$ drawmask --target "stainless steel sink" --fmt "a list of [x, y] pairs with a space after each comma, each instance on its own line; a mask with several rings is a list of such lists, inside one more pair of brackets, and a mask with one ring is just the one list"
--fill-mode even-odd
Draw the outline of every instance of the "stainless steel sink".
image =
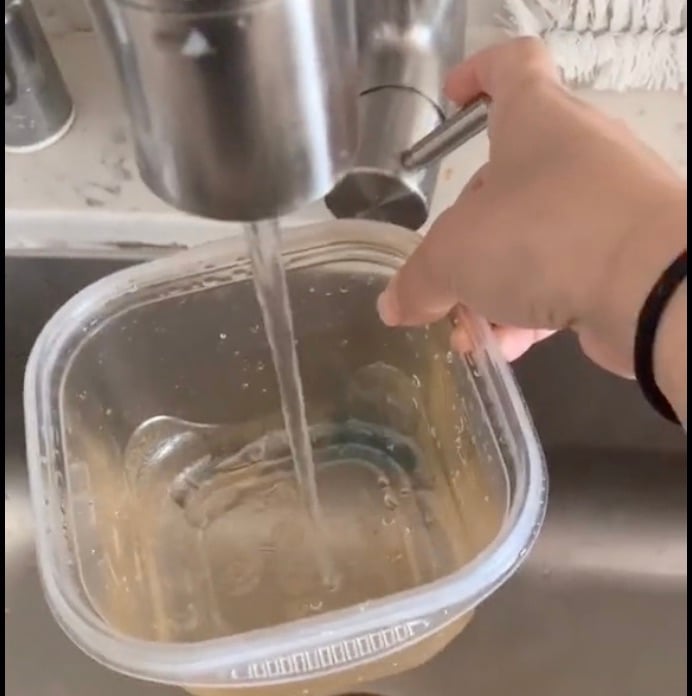
[[[439, 657], [421, 669], [366, 689], [371, 694], [387, 696], [659, 696], [686, 694], [687, 539], [686, 534], [686, 438], [649, 411], [634, 386], [607, 375], [583, 360], [569, 335], [560, 337], [534, 350], [516, 368], [546, 450], [551, 478], [549, 514], [541, 538], [521, 572], [483, 605], [466, 631]], [[30, 348], [46, 320], [68, 297], [92, 281], [133, 261], [86, 258], [5, 258], [5, 557], [5, 684], [11, 696], [174, 696], [176, 689], [141, 683], [112, 673], [81, 654], [55, 625], [41, 593], [34, 557], [32, 525], [27, 486], [21, 394], [24, 367]]]

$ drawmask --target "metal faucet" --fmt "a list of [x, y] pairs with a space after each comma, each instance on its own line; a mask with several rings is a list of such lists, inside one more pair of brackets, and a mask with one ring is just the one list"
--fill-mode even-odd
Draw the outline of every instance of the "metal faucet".
[[[425, 222], [437, 175], [436, 157], [429, 157], [419, 166], [406, 166], [401, 155], [436, 128], [444, 130], [450, 112], [441, 92], [446, 71], [463, 56], [467, 0], [137, 0], [89, 0], [94, 18], [115, 59], [133, 129], [137, 162], [144, 181], [157, 196], [182, 211], [219, 220], [252, 221], [285, 215], [321, 197], [335, 216], [383, 219], [416, 229]], [[477, 104], [472, 119], [475, 128], [479, 121]]]
[[60, 139], [69, 129], [75, 119], [75, 109], [70, 95], [30, 0], [5, 0], [5, 151], [13, 153], [33, 152], [48, 146]]

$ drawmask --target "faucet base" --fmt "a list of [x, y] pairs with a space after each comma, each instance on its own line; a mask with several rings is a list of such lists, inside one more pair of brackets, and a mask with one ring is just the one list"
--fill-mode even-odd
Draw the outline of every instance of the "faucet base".
[[419, 229], [427, 220], [439, 167], [434, 165], [418, 171], [404, 171], [400, 160], [401, 154], [442, 122], [442, 113], [436, 105], [416, 90], [404, 87], [383, 87], [362, 93], [359, 99], [359, 128], [360, 140], [354, 165], [337, 183], [324, 200], [328, 208], [337, 218], [356, 218], [390, 222], [414, 230]]

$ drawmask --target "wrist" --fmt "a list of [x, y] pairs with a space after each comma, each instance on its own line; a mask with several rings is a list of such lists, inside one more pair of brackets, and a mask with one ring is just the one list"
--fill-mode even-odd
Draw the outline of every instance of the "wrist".
[[617, 371], [632, 377], [635, 334], [639, 315], [648, 295], [667, 266], [687, 247], [686, 224], [686, 187], [667, 187], [648, 203], [637, 206], [637, 210], [621, 235], [621, 241], [614, 250], [604, 269], [604, 279], [594, 296], [593, 305], [586, 314], [579, 328], [596, 339], [599, 344], [606, 347], [609, 363], [617, 366]]
[[654, 376], [658, 387], [668, 400], [682, 423], [686, 426], [687, 416], [686, 407], [687, 333], [687, 281], [685, 280], [677, 289], [669, 301], [661, 317], [653, 346], [653, 366]]

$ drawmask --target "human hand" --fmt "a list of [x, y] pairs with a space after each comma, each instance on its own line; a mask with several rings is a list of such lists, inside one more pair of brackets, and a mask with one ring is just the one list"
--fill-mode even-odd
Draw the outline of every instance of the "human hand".
[[[461, 106], [483, 93], [491, 98], [488, 133], [490, 141], [489, 161], [475, 175], [452, 206], [442, 214], [378, 301], [380, 315], [387, 325], [416, 325], [439, 320], [460, 303], [491, 321], [507, 358], [513, 359], [554, 330], [574, 328], [586, 353], [600, 365], [624, 375], [632, 372], [631, 348], [637, 313], [659, 273], [685, 244], [686, 187], [664, 162], [629, 133], [626, 127], [576, 99], [563, 87], [545, 46], [536, 39], [520, 39], [483, 51], [464, 62], [448, 76], [447, 95]], [[463, 350], [465, 337], [456, 330], [451, 341], [456, 349]]]

